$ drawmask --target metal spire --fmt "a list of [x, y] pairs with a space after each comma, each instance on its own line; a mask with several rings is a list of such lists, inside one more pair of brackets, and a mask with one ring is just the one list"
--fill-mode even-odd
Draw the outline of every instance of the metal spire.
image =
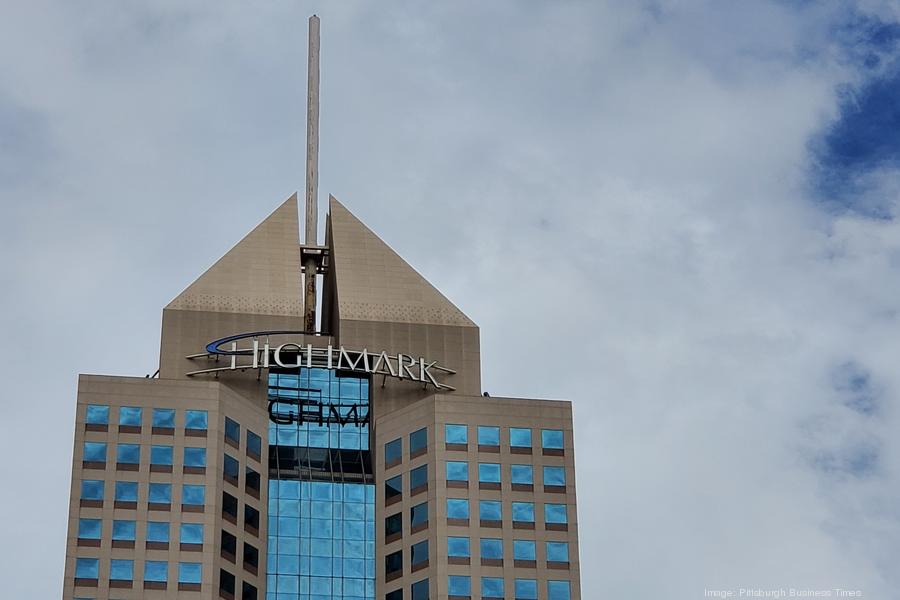
[[[307, 128], [306, 189], [305, 239], [303, 244], [309, 249], [318, 246], [317, 235], [318, 154], [319, 138], [319, 64], [320, 42], [320, 19], [315, 14], [309, 18], [308, 63]], [[304, 260], [305, 286], [304, 319], [304, 331], [309, 332], [316, 332], [316, 276], [318, 265], [315, 255], [305, 253]]]

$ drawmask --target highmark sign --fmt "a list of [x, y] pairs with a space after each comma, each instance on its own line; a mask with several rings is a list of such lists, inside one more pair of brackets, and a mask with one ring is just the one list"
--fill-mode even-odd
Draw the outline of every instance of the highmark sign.
[[[456, 374], [454, 370], [438, 365], [436, 361], [427, 361], [423, 358], [404, 354], [389, 355], [384, 351], [375, 353], [367, 350], [349, 350], [341, 346], [318, 347], [308, 343], [302, 344], [291, 342], [272, 345], [268, 337], [303, 333], [295, 331], [264, 331], [239, 334], [219, 339], [207, 344], [205, 353], [188, 356], [189, 359], [214, 358], [217, 362], [223, 357], [229, 361], [223, 366], [189, 372], [188, 376], [274, 367], [289, 369], [304, 368], [321, 368], [390, 377], [429, 385], [439, 390], [453, 391], [455, 388], [438, 380], [439, 376]], [[239, 341], [249, 341], [249, 346], [239, 347]]]

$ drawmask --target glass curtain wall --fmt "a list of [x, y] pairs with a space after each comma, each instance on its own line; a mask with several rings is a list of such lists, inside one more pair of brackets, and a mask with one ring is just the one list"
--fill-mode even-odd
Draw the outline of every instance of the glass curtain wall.
[[369, 600], [375, 597], [375, 564], [374, 492], [370, 464], [368, 414], [369, 404], [369, 383], [367, 378], [344, 376], [335, 371], [303, 368], [269, 373], [270, 426], [269, 525], [267, 583], [267, 600]]

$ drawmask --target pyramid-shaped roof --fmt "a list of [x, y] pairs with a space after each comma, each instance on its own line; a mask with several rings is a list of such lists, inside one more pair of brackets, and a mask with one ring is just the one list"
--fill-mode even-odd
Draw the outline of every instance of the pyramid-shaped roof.
[[330, 242], [332, 254], [332, 272], [334, 277], [338, 314], [341, 321], [347, 320], [478, 327], [470, 319], [335, 198], [331, 196], [329, 200], [330, 222]]
[[285, 316], [302, 316], [301, 275], [297, 197], [296, 192], [171, 302], [166, 308], [170, 309]]

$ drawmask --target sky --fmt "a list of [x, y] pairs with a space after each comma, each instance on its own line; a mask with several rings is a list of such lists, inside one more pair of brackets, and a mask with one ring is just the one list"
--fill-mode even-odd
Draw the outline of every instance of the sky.
[[898, 597], [900, 586], [900, 369], [900, 39], [900, 4], [876, 1], [390, 2], [151, 2], [4, 0], [0, 22], [0, 311], [6, 342], [0, 349], [3, 392], [0, 540], [0, 580], [8, 598], [58, 598], [62, 587], [77, 373], [144, 375], [157, 370], [161, 308], [286, 198], [304, 187], [306, 18], [314, 12], [322, 17], [320, 205], [333, 193], [481, 326], [483, 387], [493, 395], [569, 399], [574, 402], [583, 598], [695, 599], [707, 589], [852, 589], [873, 600]]

